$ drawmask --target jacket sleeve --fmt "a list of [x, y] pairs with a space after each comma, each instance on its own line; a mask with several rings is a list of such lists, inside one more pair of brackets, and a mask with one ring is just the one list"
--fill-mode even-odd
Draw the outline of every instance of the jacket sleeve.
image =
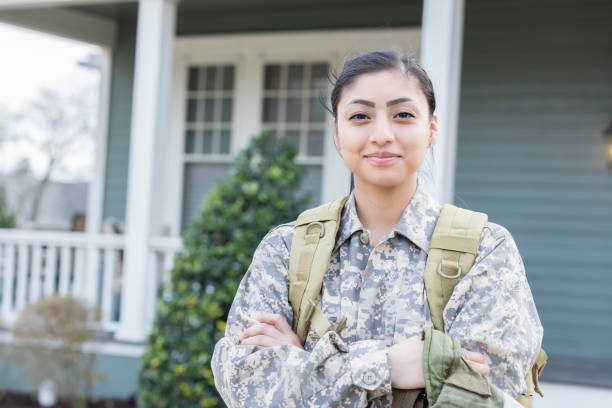
[[444, 311], [445, 333], [458, 340], [463, 348], [483, 353], [489, 357], [490, 370], [489, 381], [514, 399], [526, 390], [525, 379], [536, 359], [541, 346], [543, 331], [532, 295], [526, 278], [524, 266], [513, 238], [505, 228], [489, 222], [482, 233], [478, 254], [473, 267], [456, 287]]
[[423, 332], [424, 345], [423, 352], [423, 371], [429, 405], [433, 408], [465, 407], [480, 408], [505, 408], [504, 393], [490, 383], [487, 379], [473, 370], [462, 357], [461, 346], [457, 340], [440, 331], [428, 329]]
[[262, 312], [282, 314], [291, 326], [294, 316], [288, 300], [288, 267], [289, 251], [286, 236], [292, 232], [292, 226], [281, 226], [271, 231], [260, 244], [255, 253], [251, 264], [238, 289], [229, 313], [225, 335], [216, 345], [212, 359], [212, 368], [217, 388], [228, 407], [323, 406], [332, 406], [341, 402], [346, 406], [366, 406], [368, 400], [391, 392], [390, 363], [386, 346], [383, 340], [367, 340], [346, 344], [334, 330], [326, 333], [309, 352], [288, 344], [266, 348], [238, 345], [238, 339], [247, 326], [248, 319]]

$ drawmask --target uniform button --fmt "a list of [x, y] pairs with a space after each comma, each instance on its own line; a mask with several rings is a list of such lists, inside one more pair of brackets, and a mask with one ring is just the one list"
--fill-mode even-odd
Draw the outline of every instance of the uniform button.
[[368, 385], [373, 385], [377, 380], [377, 378], [375, 374], [371, 372], [368, 372], [364, 374], [363, 381]]
[[366, 230], [364, 230], [360, 235], [360, 240], [362, 244], [367, 245], [369, 244], [370, 240], [370, 235], [368, 231]]

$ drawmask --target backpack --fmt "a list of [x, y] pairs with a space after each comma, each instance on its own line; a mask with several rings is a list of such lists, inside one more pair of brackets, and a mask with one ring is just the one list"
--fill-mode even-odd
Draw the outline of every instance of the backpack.
[[[293, 330], [304, 345], [309, 327], [313, 328], [315, 336], [320, 338], [331, 328], [327, 318], [317, 305], [322, 286], [323, 278], [330, 260], [340, 222], [341, 212], [349, 197], [346, 196], [326, 204], [302, 212], [296, 221], [290, 255], [289, 276], [289, 299], [294, 313]], [[432, 236], [424, 274], [426, 292], [433, 324], [436, 330], [444, 331], [443, 311], [457, 283], [469, 272], [475, 260], [482, 231], [488, 219], [486, 214], [472, 211], [446, 204], [442, 208]], [[517, 401], [526, 408], [533, 407], [533, 390], [543, 396], [538, 381], [547, 359], [546, 353], [541, 349], [538, 357], [526, 379], [527, 391], [518, 397]], [[393, 407], [414, 407], [423, 396], [422, 390], [397, 390], [393, 389]]]

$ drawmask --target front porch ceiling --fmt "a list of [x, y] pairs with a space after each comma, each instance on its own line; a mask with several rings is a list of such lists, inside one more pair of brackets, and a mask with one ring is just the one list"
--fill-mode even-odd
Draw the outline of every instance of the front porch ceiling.
[[[369, 0], [259, 0], [255, 3], [251, 0], [184, 0], [178, 3], [176, 31], [176, 35], [189, 35], [242, 32], [327, 29], [421, 26], [422, 0], [383, 0], [376, 2]], [[70, 7], [72, 9], [115, 19], [137, 19], [137, 2], [125, 3]]]

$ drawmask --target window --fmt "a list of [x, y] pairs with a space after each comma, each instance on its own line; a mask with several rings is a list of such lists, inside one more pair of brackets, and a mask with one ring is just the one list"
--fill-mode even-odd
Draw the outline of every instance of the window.
[[[327, 63], [302, 63], [298, 64], [269, 64], [265, 66], [264, 75], [264, 91], [262, 113], [262, 122], [263, 126], [289, 138], [297, 149], [299, 158], [322, 158], [327, 115], [324, 105], [328, 87], [328, 72], [329, 68]], [[309, 163], [318, 162], [312, 159]]]
[[231, 158], [232, 138], [232, 127], [235, 83], [235, 67], [231, 65], [200, 65], [189, 67], [187, 74], [184, 137], [184, 162], [182, 226], [185, 227], [199, 209], [202, 199], [212, 188], [217, 180], [224, 178], [228, 173]]
[[310, 63], [268, 64], [264, 67], [262, 113], [262, 126], [283, 135], [287, 136], [298, 150], [297, 160], [305, 169], [302, 186], [300, 194], [310, 198], [312, 204], [319, 203], [321, 196], [321, 190], [324, 148], [324, 139], [326, 132], [326, 121], [327, 113], [324, 105], [329, 85], [328, 76], [329, 67], [326, 62]]
[[186, 112], [185, 139], [185, 154], [202, 155], [229, 155], [231, 150], [232, 115], [234, 92], [234, 67], [230, 65], [216, 66], [193, 66], [189, 68]]

